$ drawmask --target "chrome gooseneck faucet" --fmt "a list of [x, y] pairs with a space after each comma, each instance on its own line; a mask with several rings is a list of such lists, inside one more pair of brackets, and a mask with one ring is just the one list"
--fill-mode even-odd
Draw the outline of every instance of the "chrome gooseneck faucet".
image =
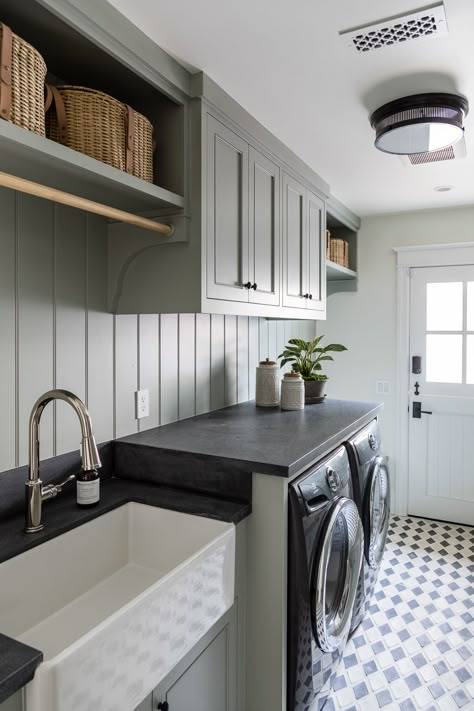
[[64, 486], [75, 479], [75, 475], [71, 475], [64, 482], [44, 486], [39, 476], [39, 427], [41, 416], [47, 404], [55, 400], [62, 400], [68, 403], [74, 410], [79, 418], [82, 435], [81, 451], [82, 469], [88, 471], [102, 467], [92, 429], [92, 423], [88, 412], [84, 404], [76, 395], [69, 391], [57, 389], [46, 392], [39, 398], [33, 407], [29, 422], [29, 468], [28, 479], [25, 484], [25, 504], [26, 508], [25, 525], [25, 530], [28, 534], [43, 530], [42, 517], [42, 503], [54, 498], [63, 490]]

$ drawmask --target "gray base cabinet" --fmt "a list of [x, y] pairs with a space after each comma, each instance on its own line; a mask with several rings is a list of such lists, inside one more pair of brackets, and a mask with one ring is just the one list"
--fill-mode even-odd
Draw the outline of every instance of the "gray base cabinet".
[[175, 711], [236, 711], [237, 705], [237, 633], [235, 621], [235, 606], [187, 656], [183, 661], [153, 692], [152, 707], [155, 711], [162, 703], [162, 708]]
[[237, 611], [235, 606], [224, 616], [186, 656], [168, 676], [158, 685], [150, 696], [145, 699], [135, 711], [203, 711], [237, 711], [237, 628], [236, 623]]

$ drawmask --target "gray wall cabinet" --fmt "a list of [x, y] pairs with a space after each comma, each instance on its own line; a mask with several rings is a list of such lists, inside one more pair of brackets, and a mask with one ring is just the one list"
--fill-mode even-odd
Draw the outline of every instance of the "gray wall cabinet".
[[249, 153], [249, 264], [248, 281], [252, 284], [249, 293], [249, 302], [279, 306], [280, 302], [280, 256], [281, 250], [280, 207], [280, 169], [276, 164], [254, 148], [250, 146]]
[[283, 173], [283, 305], [292, 308], [311, 312], [316, 319], [319, 312], [325, 318], [326, 298], [324, 227], [325, 223], [325, 209], [324, 202], [293, 177]]
[[243, 286], [248, 280], [248, 257], [249, 253], [248, 234], [248, 145], [241, 137], [209, 115], [207, 122], [207, 228], [206, 241], [207, 261], [206, 265], [207, 297], [214, 299], [225, 299], [233, 301], [248, 301], [249, 291]]
[[207, 116], [207, 193], [206, 276], [208, 298], [278, 306], [280, 302], [280, 171], [277, 165], [212, 116]]
[[[118, 313], [158, 311], [163, 313], [179, 311], [260, 316], [271, 318], [318, 319], [325, 318], [325, 298], [324, 197], [316, 194], [314, 186], [283, 171], [283, 163], [269, 150], [257, 142], [229, 118], [202, 98], [194, 101], [191, 108], [193, 169], [191, 234], [189, 244], [177, 245], [162, 243], [152, 250], [148, 242], [136, 258], [128, 259], [125, 270], [116, 265], [116, 257], [119, 246], [115, 239], [110, 241], [109, 265], [114, 262], [114, 271], [121, 279], [110, 284], [110, 303]], [[119, 240], [127, 239], [127, 230], [121, 225], [120, 231]]]

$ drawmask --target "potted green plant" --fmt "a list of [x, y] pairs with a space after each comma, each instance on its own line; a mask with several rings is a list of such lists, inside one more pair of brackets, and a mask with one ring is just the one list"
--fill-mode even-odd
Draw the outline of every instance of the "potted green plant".
[[311, 403], [324, 402], [327, 375], [322, 372], [322, 362], [335, 360], [329, 353], [347, 351], [346, 347], [340, 344], [329, 344], [325, 346], [319, 345], [324, 338], [322, 334], [309, 341], [297, 338], [289, 339], [286, 349], [277, 357], [281, 359], [280, 367], [284, 367], [287, 363], [292, 363], [292, 370], [301, 374], [305, 384], [305, 403]]

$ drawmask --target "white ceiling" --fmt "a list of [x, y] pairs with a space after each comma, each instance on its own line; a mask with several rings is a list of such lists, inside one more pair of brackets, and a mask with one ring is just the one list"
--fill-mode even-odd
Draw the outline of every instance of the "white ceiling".
[[[445, 0], [449, 33], [436, 39], [417, 40], [360, 55], [345, 46], [338, 33], [343, 30], [424, 8], [421, 0], [292, 0], [109, 0], [164, 49], [193, 71], [203, 70], [234, 98], [330, 183], [333, 193], [360, 215], [460, 205], [474, 203], [474, 0]], [[397, 97], [427, 91], [459, 91], [472, 101], [472, 114], [466, 120], [467, 159], [431, 165], [405, 166], [400, 158], [383, 154], [373, 147], [374, 136], [368, 118], [373, 109]], [[452, 192], [439, 193], [432, 190], [439, 185], [453, 185]]]

